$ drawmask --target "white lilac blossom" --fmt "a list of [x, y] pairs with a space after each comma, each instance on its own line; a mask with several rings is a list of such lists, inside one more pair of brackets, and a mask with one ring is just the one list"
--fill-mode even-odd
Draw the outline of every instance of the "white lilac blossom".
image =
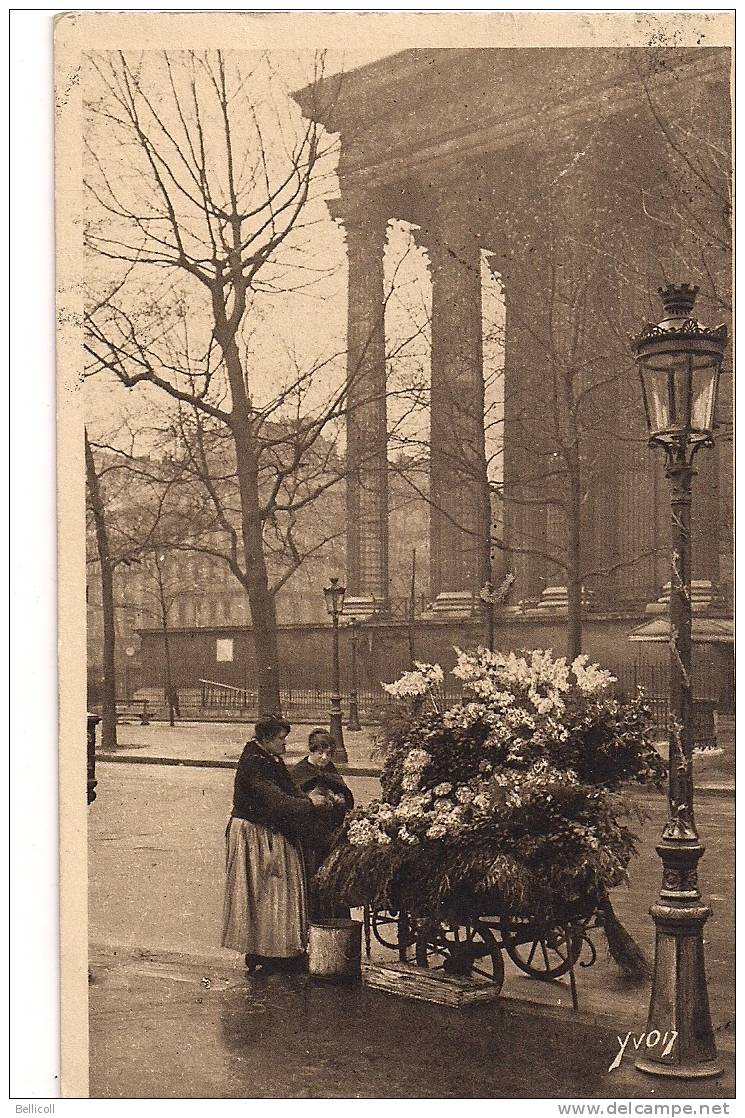
[[416, 795], [403, 797], [398, 805], [394, 810], [395, 818], [401, 822], [418, 819], [423, 816], [428, 809], [431, 801], [431, 796], [427, 793]]
[[426, 832], [426, 838], [433, 840], [439, 840], [445, 838], [448, 833], [447, 828], [444, 822], [437, 821], [437, 822], [432, 823]]
[[608, 671], [600, 668], [598, 664], [589, 664], [589, 657], [583, 653], [572, 662], [571, 669], [577, 682], [577, 686], [586, 694], [595, 694], [603, 690], [616, 681], [615, 677]]
[[387, 833], [374, 823], [371, 819], [362, 817], [354, 820], [350, 823], [347, 837], [350, 844], [356, 845], [388, 844], [391, 840]]
[[430, 754], [425, 750], [419, 748], [415, 748], [410, 750], [404, 759], [403, 766], [405, 772], [413, 773], [422, 771], [432, 759]]
[[[399, 803], [372, 802], [365, 815], [350, 823], [348, 834], [350, 845], [397, 842], [412, 846], [425, 839], [451, 841], [475, 828], [487, 826], [501, 812], [519, 809], [530, 800], [543, 799], [549, 805], [554, 798], [553, 787], [579, 785], [578, 773], [566, 766], [559, 768], [551, 759], [554, 745], [569, 741], [578, 729], [577, 710], [614, 679], [610, 674], [580, 655], [570, 666], [564, 658], [554, 659], [550, 649], [504, 654], [483, 649], [471, 653], [456, 649], [457, 663], [452, 673], [463, 682], [466, 700], [439, 714], [440, 726], [457, 743], [474, 735], [481, 748], [496, 759], [483, 758], [478, 765], [478, 773], [465, 779], [442, 780], [428, 788], [428, 768], [436, 755], [438, 772], [442, 773], [440, 747], [422, 748], [417, 741], [427, 741], [431, 730], [422, 730], [420, 722], [412, 721], [410, 740], [403, 739]], [[419, 662], [395, 684], [385, 685], [389, 694], [410, 698], [443, 683], [442, 668]], [[591, 848], [597, 836], [584, 830], [580, 838]], [[585, 709], [583, 724], [589, 727], [595, 716]], [[606, 701], [611, 716], [618, 705], [608, 697]], [[568, 702], [573, 710], [570, 723], [565, 719]]]
[[432, 692], [433, 689], [441, 687], [444, 680], [443, 669], [439, 666], [415, 661], [413, 670], [406, 672], [395, 682], [388, 684], [382, 684], [383, 689], [394, 698], [420, 698]]

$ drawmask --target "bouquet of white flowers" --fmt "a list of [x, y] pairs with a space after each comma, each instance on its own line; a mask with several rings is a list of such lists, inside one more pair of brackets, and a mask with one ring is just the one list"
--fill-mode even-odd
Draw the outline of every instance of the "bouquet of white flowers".
[[456, 651], [454, 674], [463, 684], [463, 701], [444, 709], [443, 673], [439, 665], [417, 664], [398, 681], [384, 686], [402, 709], [390, 727], [381, 782], [383, 797], [350, 815], [343, 840], [320, 871], [321, 888], [345, 904], [398, 908], [438, 919], [503, 906], [516, 914], [537, 914], [556, 919], [599, 905], [610, 888], [624, 882], [636, 839], [628, 825], [631, 809], [621, 790], [628, 781], [663, 786], [666, 770], [651, 740], [651, 713], [641, 698], [622, 704], [611, 692], [612, 676], [582, 655], [571, 663], [544, 650], [504, 654], [480, 648], [473, 652]]

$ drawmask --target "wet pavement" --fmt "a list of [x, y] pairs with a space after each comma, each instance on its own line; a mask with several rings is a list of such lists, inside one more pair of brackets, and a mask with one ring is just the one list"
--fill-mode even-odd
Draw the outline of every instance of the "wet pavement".
[[356, 985], [326, 985], [302, 976], [272, 976], [249, 979], [213, 964], [139, 957], [137, 952], [99, 952], [92, 958], [90, 1094], [95, 1098], [725, 1098], [733, 1098], [733, 1062], [727, 1057], [721, 1078], [693, 1083], [661, 1081], [635, 1072], [629, 1057], [614, 1072], [607, 1071], [619, 1048], [613, 1028], [577, 1018], [568, 1029], [565, 1019], [546, 1010], [504, 1002], [458, 1010], [400, 998]]
[[[96, 947], [146, 948], [156, 952], [175, 951], [180, 958], [203, 954], [228, 972], [240, 962], [237, 954], [219, 948], [224, 875], [224, 830], [230, 808], [233, 774], [230, 770], [105, 763], [99, 766], [98, 798], [89, 810], [89, 938]], [[706, 960], [712, 1016], [720, 1049], [734, 1046], [734, 799], [702, 795], [696, 813], [707, 852], [701, 864], [700, 884], [715, 913], [706, 926]], [[601, 933], [594, 934], [599, 954], [594, 966], [576, 970], [582, 1012], [596, 1015], [618, 1031], [645, 1029], [650, 986], [629, 986], [608, 957]], [[639, 829], [640, 853], [631, 865], [631, 887], [614, 891], [613, 900], [619, 916], [651, 958], [653, 951], [653, 924], [647, 912], [659, 889], [660, 865], [655, 851], [664, 812], [664, 799], [644, 800], [653, 817]], [[524, 976], [508, 960], [503, 996], [571, 1015], [571, 998], [567, 982], [541, 983]], [[379, 792], [375, 778], [348, 778], [358, 802], [363, 803]], [[376, 948], [376, 957], [392, 958], [383, 948]]]

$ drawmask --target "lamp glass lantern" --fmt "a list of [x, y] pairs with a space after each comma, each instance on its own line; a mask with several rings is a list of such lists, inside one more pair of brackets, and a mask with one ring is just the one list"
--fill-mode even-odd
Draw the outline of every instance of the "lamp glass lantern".
[[648, 324], [634, 342], [635, 358], [639, 372], [651, 445], [659, 445], [668, 450], [685, 445], [695, 451], [700, 446], [711, 445], [720, 372], [727, 336], [726, 326], [707, 328], [691, 317], [698, 288], [683, 284], [659, 289], [666, 316], [657, 324]]
[[337, 617], [342, 613], [346, 588], [340, 585], [338, 577], [331, 577], [329, 586], [324, 588], [324, 594], [328, 616]]

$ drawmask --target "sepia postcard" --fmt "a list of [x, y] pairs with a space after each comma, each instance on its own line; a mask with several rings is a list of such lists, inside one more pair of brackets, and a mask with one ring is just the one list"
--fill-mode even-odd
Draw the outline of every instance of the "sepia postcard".
[[55, 20], [56, 282], [57, 286], [62, 1097], [104, 1099], [511, 1099], [515, 1108], [602, 1099], [606, 1114], [723, 1114], [734, 1095], [734, 625], [732, 133], [734, 14], [709, 12], [70, 12]]

